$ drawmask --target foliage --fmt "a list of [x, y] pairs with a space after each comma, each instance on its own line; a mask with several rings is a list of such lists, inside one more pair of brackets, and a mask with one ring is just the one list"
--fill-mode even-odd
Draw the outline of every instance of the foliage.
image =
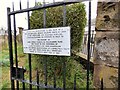
[[[44, 77], [45, 64], [47, 60], [47, 69], [48, 75], [47, 73], [48, 77], [48, 84], [50, 85], [52, 84], [53, 86], [53, 80], [55, 74], [56, 78], [56, 81], [57, 87], [64, 87], [62, 86], [63, 84], [63, 77], [64, 71], [65, 69], [66, 79], [66, 87], [69, 88], [73, 88], [73, 85], [75, 76], [76, 74], [76, 84], [77, 88], [85, 88], [86, 86], [86, 78], [87, 74], [85, 69], [84, 68], [79, 62], [80, 61], [76, 61], [80, 59], [78, 58], [76, 58], [77, 60], [73, 60], [75, 59], [71, 57], [63, 57], [47, 56], [49, 57], [35, 55], [33, 60], [35, 60], [34, 64], [36, 65], [33, 65], [37, 67], [33, 69], [37, 70], [38, 68], [40, 75], [41, 78], [40, 79], [41, 82], [44, 82], [44, 79], [45, 75]], [[90, 88], [93, 88], [92, 75], [90, 72]], [[66, 67], [63, 67], [64, 63], [65, 62]]]
[[[80, 48], [83, 34], [84, 33], [84, 29], [86, 24], [86, 15], [85, 8], [84, 4], [78, 3], [80, 4], [75, 4], [67, 6], [66, 9], [67, 9], [66, 14], [67, 12], [66, 17], [66, 26], [70, 26], [71, 28], [71, 46], [72, 50], [75, 49], [73, 50], [78, 50]], [[47, 28], [54, 27], [59, 27], [63, 26], [63, 10], [62, 6], [58, 6], [60, 7], [50, 8], [46, 9], [46, 28], [49, 27]], [[38, 10], [40, 11], [33, 11], [30, 19], [30, 23], [31, 29], [43, 28], [43, 10]]]
[[[55, 56], [39, 55], [34, 55], [34, 62], [36, 62], [34, 66], [37, 66], [33, 68], [36, 69], [38, 68], [36, 67], [42, 68], [38, 70], [40, 71], [41, 77], [45, 77], [44, 76], [44, 68], [45, 64], [47, 64], [47, 68], [49, 83], [51, 84], [53, 81], [53, 77], [54, 73], [57, 77], [57, 83], [58, 87], [62, 87], [62, 83], [63, 77], [62, 77], [64, 73], [65, 67], [63, 67], [64, 63], [66, 64], [66, 81], [68, 85], [67, 86], [68, 88], [72, 88], [73, 87], [74, 77], [76, 73], [77, 79], [77, 86], [85, 87], [86, 85], [86, 73], [83, 69], [79, 62], [74, 59], [78, 59], [78, 57], [72, 54], [70, 57]], [[85, 5], [80, 3], [76, 4], [68, 5], [66, 8], [66, 26], [70, 26], [71, 28], [71, 47], [72, 51], [79, 51], [80, 48], [83, 35], [85, 26], [86, 24], [86, 18]], [[46, 9], [46, 28], [55, 27], [62, 27], [63, 25], [63, 7], [61, 6], [57, 7], [51, 8]], [[37, 11], [33, 11], [30, 18], [30, 23], [31, 29], [34, 29], [43, 28], [43, 10], [35, 10]], [[41, 81], [45, 81], [42, 78], [41, 79]]]

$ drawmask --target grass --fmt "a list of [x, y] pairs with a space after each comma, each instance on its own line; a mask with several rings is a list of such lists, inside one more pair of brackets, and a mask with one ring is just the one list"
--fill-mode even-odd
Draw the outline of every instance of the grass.
[[[67, 67], [66, 78], [66, 87], [71, 88], [73, 88], [74, 76], [76, 73], [76, 84], [78, 88], [85, 88], [86, 86], [86, 71], [83, 67], [77, 60], [69, 59], [67, 62], [66, 69]], [[0, 52], [0, 61], [2, 64], [2, 84], [1, 88], [9, 88], [10, 86], [10, 81], [9, 68], [10, 70], [9, 56], [8, 47], [3, 47], [2, 50], [2, 52]], [[33, 54], [32, 57], [32, 80], [35, 81], [36, 81], [36, 69], [38, 68], [40, 76], [40, 82], [44, 83], [44, 72], [43, 67], [42, 67], [44, 63], [41, 63], [40, 60], [36, 60], [36, 59]], [[27, 70], [25, 74], [25, 79], [28, 80], [29, 78], [29, 66], [27, 58], [28, 58], [27, 54], [24, 54], [22, 49], [22, 45], [20, 44], [19, 44], [17, 49], [18, 51], [18, 62], [19, 66], [24, 66], [26, 69]], [[61, 87], [63, 86], [62, 81], [63, 80], [62, 73], [59, 73], [59, 68], [56, 68], [55, 74], [56, 72], [56, 77], [57, 83], [56, 81], [57, 87]], [[52, 66], [54, 62], [50, 63], [52, 64], [49, 64], [48, 69], [49, 67], [48, 72], [48, 85], [53, 85], [53, 71], [51, 71], [51, 66]], [[92, 74], [90, 74], [90, 86], [92, 89], [93, 85], [92, 78]], [[62, 63], [60, 62], [56, 62], [55, 60], [55, 63], [58, 63], [58, 65], [62, 65]], [[20, 87], [22, 87], [22, 83], [20, 83]], [[26, 87], [29, 87], [28, 83], [27, 85], [26, 83]], [[14, 54], [14, 50], [13, 48], [13, 52]], [[15, 63], [15, 60], [14, 61]]]
[[[63, 87], [63, 82], [62, 84], [63, 80], [63, 72], [64, 68], [62, 67], [63, 63], [63, 60], [65, 60], [65, 58], [63, 58], [60, 60], [54, 60], [54, 57], [47, 56], [43, 57], [38, 58], [38, 54], [34, 60], [34, 63], [36, 67], [39, 67], [38, 71], [39, 71], [41, 77], [44, 77], [44, 67], [43, 65], [46, 58], [47, 60], [47, 64], [48, 70], [47, 68], [48, 74], [47, 73], [48, 77], [48, 84], [50, 85], [52, 84], [53, 86], [53, 77], [55, 71], [56, 79], [57, 81], [56, 80], [57, 87]], [[86, 71], [83, 66], [83, 64], [82, 66], [79, 62], [79, 60], [74, 60], [73, 58], [69, 58], [66, 62], [66, 87], [69, 88], [73, 88], [75, 73], [76, 75], [76, 82], [77, 88], [86, 88], [86, 75], [87, 77]], [[92, 73], [90, 73], [90, 88], [93, 88]], [[41, 78], [41, 82], [44, 82], [44, 80], [45, 79]], [[55, 66], [55, 70], [54, 69]]]
[[9, 69], [11, 68], [3, 66], [2, 69], [2, 88], [10, 88], [10, 78], [9, 75], [10, 77]]
[[[10, 67], [9, 56], [9, 52], [8, 45], [4, 45], [3, 47], [2, 45], [2, 49], [0, 53], [0, 65], [1, 63], [0, 73], [2, 73], [1, 77], [2, 77], [0, 81], [1, 81], [1, 82], [0, 86], [1, 84], [0, 88], [5, 89], [6, 88], [10, 88]], [[23, 67], [21, 66], [26, 66], [28, 67], [24, 67], [27, 68], [27, 71], [29, 67], [27, 65], [27, 55], [23, 53], [23, 49], [22, 44], [19, 44], [17, 47], [18, 58], [17, 56], [18, 60], [18, 66]], [[14, 55], [15, 57], [14, 50], [14, 44], [13, 47], [13, 60], [15, 64], [15, 58]], [[28, 73], [24, 74], [26, 75], [25, 78], [28, 79], [28, 75], [29, 77]], [[20, 88], [22, 86], [21, 82], [20, 84]]]
[[10, 77], [9, 72], [10, 67], [9, 69], [10, 66], [9, 59], [8, 47], [4, 47], [6, 46], [8, 45], [6, 45], [4, 46], [2, 46], [2, 50], [0, 52], [0, 61], [1, 71], [0, 69], [1, 75], [1, 84], [0, 88], [5, 88], [3, 87], [8, 88], [10, 87], [10, 79], [9, 75]]

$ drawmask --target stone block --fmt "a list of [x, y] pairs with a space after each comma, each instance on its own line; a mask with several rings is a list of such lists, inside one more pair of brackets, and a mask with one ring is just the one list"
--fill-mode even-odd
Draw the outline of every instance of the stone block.
[[94, 68], [94, 73], [97, 73], [95, 74], [94, 75], [94, 84], [95, 88], [100, 88], [101, 86], [101, 79], [103, 79], [103, 86], [105, 89], [105, 90], [109, 89], [107, 90], [111, 89], [109, 90], [117, 90], [118, 82], [118, 70], [119, 69], [110, 67], [103, 65], [95, 65]]
[[120, 35], [119, 37], [120, 33], [120, 32], [103, 32], [105, 33], [101, 32], [97, 32], [96, 34], [95, 43], [95, 55], [94, 59], [95, 57], [94, 62], [94, 64], [105, 65], [112, 67], [116, 67], [116, 68], [118, 67], [119, 55], [119, 45]]
[[119, 30], [120, 24], [120, 17], [119, 19], [120, 9], [120, 1], [119, 3], [117, 2], [113, 2], [115, 1], [111, 2], [98, 2], [97, 13], [96, 26], [97, 30]]

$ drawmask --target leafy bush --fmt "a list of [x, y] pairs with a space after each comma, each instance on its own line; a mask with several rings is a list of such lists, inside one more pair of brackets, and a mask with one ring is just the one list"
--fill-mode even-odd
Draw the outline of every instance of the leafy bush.
[[[80, 4], [75, 4], [67, 6], [66, 22], [66, 26], [70, 26], [71, 28], [71, 42], [72, 50], [79, 50], [79, 48], [80, 48], [83, 35], [85, 26], [86, 24], [86, 15], [85, 8], [84, 4], [78, 3]], [[62, 6], [58, 6], [60, 7], [55, 7], [46, 9], [46, 28], [55, 27], [59, 27], [63, 26], [63, 10]], [[40, 11], [36, 11], [32, 12], [32, 14], [30, 20], [31, 29], [38, 28], [43, 28], [43, 10], [38, 10]]]
[[[67, 87], [72, 88], [73, 86], [74, 76], [76, 73], [77, 79], [77, 86], [85, 87], [86, 79], [86, 72], [83, 71], [82, 67], [79, 62], [74, 59], [78, 59], [78, 57], [72, 54], [71, 55], [70, 57], [55, 56], [39, 55], [34, 55], [34, 61], [36, 65], [34, 66], [41, 68], [39, 71], [41, 73], [41, 77], [43, 76], [44, 78], [44, 66], [47, 60], [47, 68], [49, 83], [51, 84], [53, 81], [53, 77], [54, 73], [55, 73], [57, 80], [57, 84], [60, 88], [62, 85], [62, 76], [64, 73], [65, 68], [63, 66], [65, 62], [66, 66], [66, 83], [68, 84]], [[79, 51], [80, 48], [83, 35], [85, 26], [86, 24], [86, 18], [85, 5], [81, 3], [76, 4], [68, 5], [66, 8], [66, 26], [70, 26], [71, 28], [71, 51]], [[61, 6], [57, 7], [55, 7], [46, 9], [46, 28], [55, 27], [62, 27], [63, 25], [63, 7]], [[34, 29], [43, 28], [43, 10], [36, 10], [38, 11], [33, 11], [30, 18], [30, 23], [31, 29]], [[45, 81], [42, 78], [40, 79], [43, 81]]]

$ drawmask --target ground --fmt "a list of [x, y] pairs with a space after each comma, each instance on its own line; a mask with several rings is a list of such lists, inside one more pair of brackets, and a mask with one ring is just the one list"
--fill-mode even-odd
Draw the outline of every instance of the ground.
[[[1, 49], [0, 56], [1, 56], [0, 58], [0, 62], [1, 68], [0, 68], [2, 73], [1, 77], [2, 81], [1, 79], [2, 83], [1, 81], [2, 84], [0, 84], [1, 86], [1, 88], [9, 88], [10, 86], [10, 70], [9, 72], [10, 68], [9, 57], [9, 52], [8, 45], [4, 45]], [[25, 79], [27, 79], [28, 81], [29, 77], [29, 69], [28, 60], [28, 56], [27, 54], [23, 54], [22, 45], [23, 44], [18, 44], [17, 51], [18, 49], [18, 62], [20, 67], [24, 66], [26, 69], [27, 70], [25, 74]], [[81, 87], [86, 86], [85, 83], [86, 85], [86, 70], [84, 70], [84, 69], [78, 62], [78, 61], [73, 60], [75, 61], [71, 62], [73, 66], [74, 64], [75, 68], [76, 66], [78, 67], [77, 71], [79, 72], [80, 70], [80, 74], [79, 78], [76, 78], [79, 80], [81, 80], [76, 83], [81, 84], [79, 83], [83, 84], [79, 86]], [[36, 67], [35, 60], [32, 60], [32, 78], [33, 82], [35, 80], [36, 82]], [[40, 78], [42, 82], [44, 79], [44, 75], [42, 75], [43, 73], [43, 71], [40, 75]], [[74, 75], [72, 78], [67, 80], [68, 82], [69, 80], [72, 86], [73, 84], [74, 83], [70, 81], [74, 81], [71, 79], [74, 79]], [[73, 74], [76, 74], [72, 72], [70, 72]], [[13, 49], [13, 54], [14, 52], [14, 48]], [[92, 83], [92, 80], [89, 82]], [[60, 83], [59, 81], [60, 85], [63, 85]], [[52, 81], [51, 81], [52, 83], [54, 82]], [[12, 46], [14, 47], [14, 45]], [[91, 76], [90, 78], [92, 78]], [[20, 86], [22, 86], [21, 84]]]

